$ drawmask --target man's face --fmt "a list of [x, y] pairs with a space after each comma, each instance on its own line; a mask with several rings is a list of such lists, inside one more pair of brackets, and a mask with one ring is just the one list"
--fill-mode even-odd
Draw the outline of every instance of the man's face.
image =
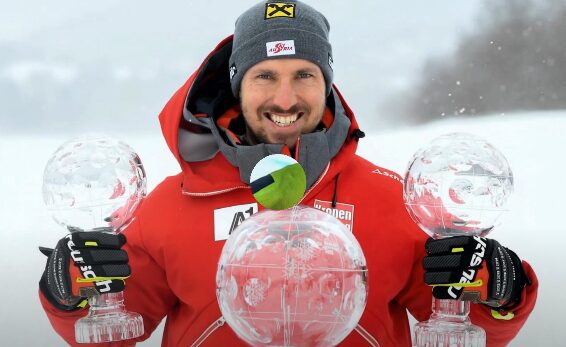
[[325, 81], [321, 69], [315, 64], [303, 59], [275, 59], [263, 61], [251, 67], [245, 74], [241, 82], [240, 95], [242, 111], [248, 127], [247, 132], [249, 140], [253, 143], [284, 143], [290, 148], [294, 147], [298, 137], [303, 134], [312, 132], [320, 122], [325, 108]]

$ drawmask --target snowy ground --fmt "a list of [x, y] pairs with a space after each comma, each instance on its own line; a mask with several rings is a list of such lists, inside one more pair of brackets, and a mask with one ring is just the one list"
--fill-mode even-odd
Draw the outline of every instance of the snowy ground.
[[[511, 346], [560, 346], [559, 341], [566, 340], [566, 333], [561, 324], [566, 307], [562, 294], [566, 279], [561, 270], [559, 255], [564, 254], [563, 246], [566, 241], [566, 228], [558, 217], [563, 213], [563, 206], [559, 202], [566, 191], [560, 175], [566, 171], [563, 150], [566, 150], [566, 111], [485, 117], [472, 120], [447, 120], [427, 125], [371, 135], [360, 141], [359, 153], [379, 165], [402, 172], [412, 154], [420, 147], [436, 136], [447, 132], [464, 131], [483, 136], [502, 151], [510, 162], [515, 176], [516, 188], [511, 209], [504, 220], [502, 226], [489, 235], [514, 250], [533, 265], [541, 282], [537, 308], [523, 329]], [[0, 318], [0, 346], [58, 346], [64, 343], [54, 334], [37, 300], [37, 283], [44, 266], [45, 259], [37, 249], [38, 245], [53, 246], [64, 233], [51, 219], [42, 202], [41, 188], [43, 167], [54, 150], [69, 137], [7, 136], [0, 137], [0, 238], [1, 280], [0, 297], [4, 298]], [[156, 129], [152, 136], [119, 135], [123, 139], [138, 151], [146, 167], [150, 189], [166, 176], [177, 172], [177, 166]], [[156, 333], [144, 346], [160, 346], [160, 336]]]

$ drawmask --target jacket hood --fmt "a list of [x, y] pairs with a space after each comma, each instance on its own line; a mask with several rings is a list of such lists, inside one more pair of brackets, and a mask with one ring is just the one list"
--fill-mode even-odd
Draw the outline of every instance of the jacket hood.
[[[231, 92], [228, 63], [232, 48], [232, 35], [218, 44], [186, 82], [169, 100], [159, 116], [162, 131], [168, 146], [178, 161], [183, 172], [183, 191], [190, 195], [210, 195], [248, 187], [251, 171], [257, 162], [267, 155], [283, 152], [283, 144], [238, 145], [216, 124], [216, 120], [230, 109], [240, 103]], [[307, 176], [307, 188], [312, 187], [321, 176], [333, 177], [354, 155], [361, 132], [352, 112], [334, 85], [327, 99], [327, 107], [335, 117], [330, 128], [302, 135], [297, 145], [296, 158], [303, 167]]]

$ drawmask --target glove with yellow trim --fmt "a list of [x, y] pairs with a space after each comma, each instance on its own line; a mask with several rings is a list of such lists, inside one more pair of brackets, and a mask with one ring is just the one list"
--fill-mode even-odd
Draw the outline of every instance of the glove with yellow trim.
[[510, 309], [519, 303], [522, 290], [528, 281], [520, 260], [514, 252], [500, 245], [497, 241], [477, 236], [456, 236], [437, 240], [429, 239], [425, 245], [427, 256], [422, 260], [425, 271], [425, 283], [434, 287], [433, 296], [439, 299], [459, 299], [482, 303], [493, 308], [504, 309]]
[[40, 289], [49, 302], [60, 309], [68, 311], [84, 307], [87, 302], [87, 298], [96, 295], [122, 291], [125, 286], [124, 280], [129, 276], [131, 271], [129, 266], [127, 253], [120, 248], [127, 242], [125, 236], [121, 234], [113, 234], [110, 229], [101, 228], [96, 231], [83, 232], [74, 230], [58, 242], [57, 246], [53, 249], [39, 247], [41, 252], [49, 257], [40, 283]]

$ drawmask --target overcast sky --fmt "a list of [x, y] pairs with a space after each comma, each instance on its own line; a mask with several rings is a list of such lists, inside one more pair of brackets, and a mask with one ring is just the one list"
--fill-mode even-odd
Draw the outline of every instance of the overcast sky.
[[[67, 119], [67, 127], [78, 126], [80, 118], [114, 117], [121, 118], [143, 115], [139, 124], [151, 124], [167, 99], [181, 84], [219, 40], [232, 33], [235, 17], [257, 1], [241, 0], [236, 2], [215, 0], [197, 1], [176, 0], [164, 2], [142, 0], [54, 1], [26, 0], [22, 2], [6, 2], [0, 14], [0, 49], [4, 53], [0, 60], [0, 93], [4, 107], [0, 117], [10, 117], [13, 112], [36, 115], [43, 114], [50, 122], [33, 122], [41, 126], [52, 124], [54, 119]], [[379, 105], [389, 96], [410, 86], [427, 57], [449, 54], [462, 34], [473, 30], [475, 20], [482, 9], [481, 1], [462, 1], [438, 0], [426, 2], [421, 0], [389, 1], [355, 1], [309, 0], [305, 1], [323, 12], [330, 21], [335, 65], [335, 81], [361, 119], [374, 124]], [[24, 123], [28, 117], [17, 117]], [[20, 91], [14, 96], [14, 87]], [[0, 132], [3, 124], [0, 118]]]

